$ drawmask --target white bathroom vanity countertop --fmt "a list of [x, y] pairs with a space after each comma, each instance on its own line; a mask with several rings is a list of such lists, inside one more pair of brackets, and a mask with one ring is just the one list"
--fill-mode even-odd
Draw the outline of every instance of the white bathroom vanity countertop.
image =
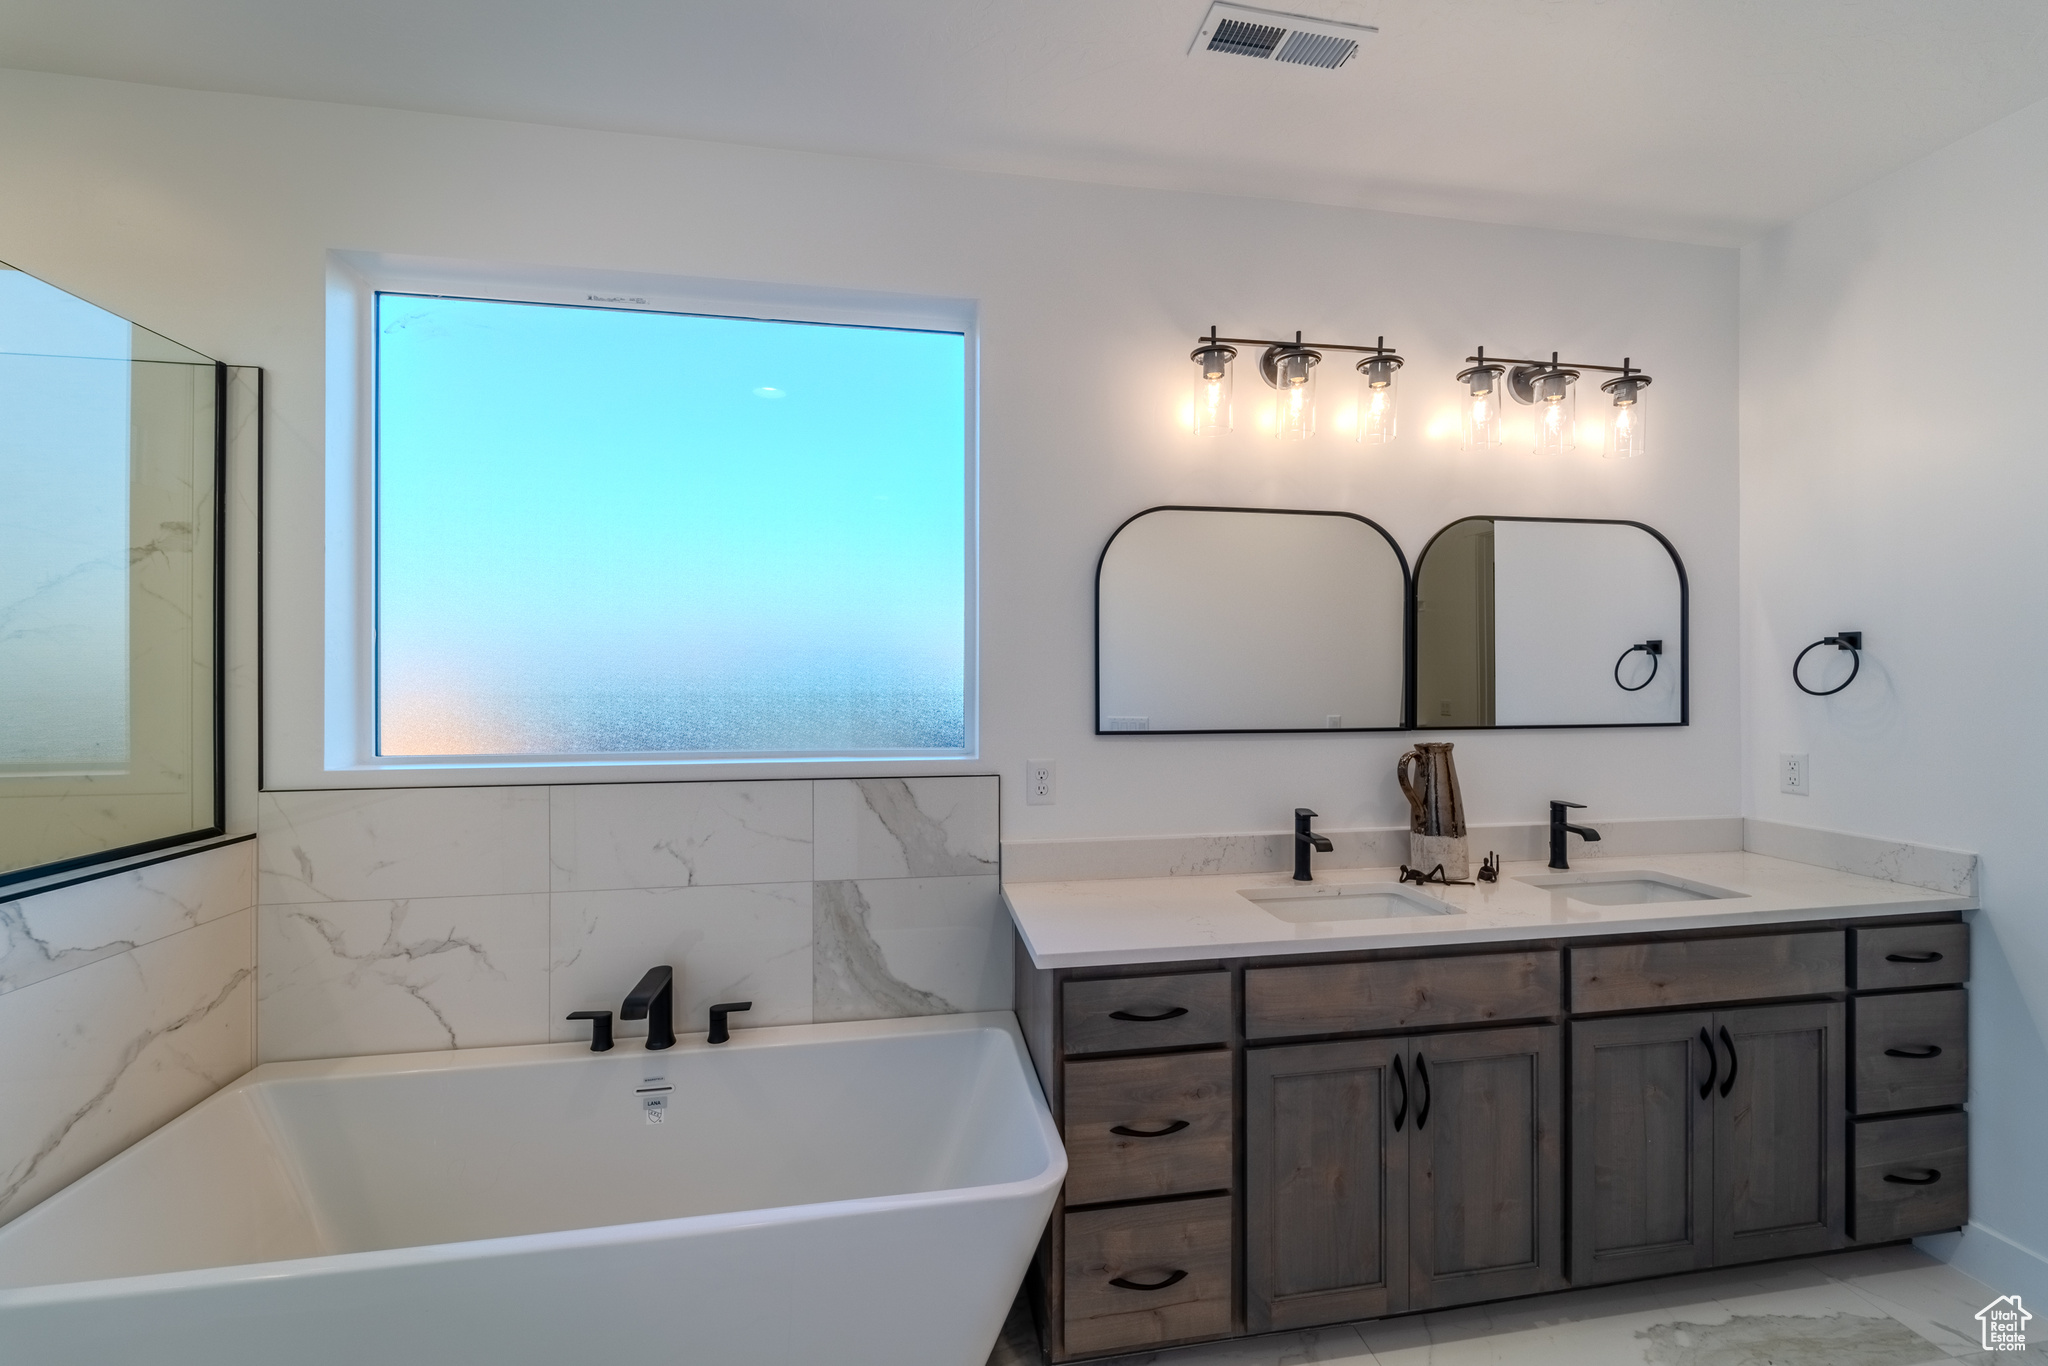
[[1569, 889], [1542, 888], [1520, 880], [1551, 874], [1542, 861], [1507, 862], [1497, 883], [1415, 888], [1456, 913], [1290, 923], [1242, 893], [1397, 882], [1396, 868], [1319, 868], [1311, 884], [1296, 883], [1286, 872], [1006, 883], [1003, 897], [1033, 961], [1040, 968], [1083, 967], [1715, 928], [1975, 909], [1976, 899], [1752, 853], [1723, 852], [1572, 859], [1572, 873], [1607, 877], [1636, 870], [1683, 879], [1739, 894], [1719, 899], [1600, 907], [1570, 898]]

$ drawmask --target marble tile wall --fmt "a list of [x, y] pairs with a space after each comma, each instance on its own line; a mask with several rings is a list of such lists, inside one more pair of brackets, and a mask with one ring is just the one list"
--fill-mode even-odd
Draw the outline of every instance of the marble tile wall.
[[55, 890], [0, 902], [0, 1223], [11, 1219], [248, 1070], [254, 1064], [254, 841], [242, 840]]
[[[586, 1038], [588, 1026], [564, 1019], [573, 1010], [613, 1008], [649, 965], [667, 962], [677, 970], [677, 1029], [702, 1031], [712, 1002], [752, 1000], [736, 1027], [1010, 1008], [1011, 937], [998, 890], [998, 781], [994, 776], [265, 793], [261, 803], [257, 924], [258, 1050], [263, 1061]], [[645, 1034], [645, 1023], [619, 1024], [621, 1036]]]

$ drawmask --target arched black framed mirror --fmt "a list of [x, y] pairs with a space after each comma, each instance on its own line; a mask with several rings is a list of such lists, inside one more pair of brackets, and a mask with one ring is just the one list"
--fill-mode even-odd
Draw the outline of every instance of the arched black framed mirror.
[[1418, 558], [1414, 579], [1414, 698], [1417, 729], [1450, 729], [1686, 725], [1689, 720], [1688, 585], [1683, 563], [1668, 538], [1643, 523], [1621, 520], [1472, 516], [1439, 530]]
[[1148, 509], [1125, 521], [1109, 539], [1097, 567], [1096, 732], [1177, 733], [1395, 730], [1407, 725], [1408, 565], [1399, 547], [1377, 522], [1346, 512], [1174, 505]]

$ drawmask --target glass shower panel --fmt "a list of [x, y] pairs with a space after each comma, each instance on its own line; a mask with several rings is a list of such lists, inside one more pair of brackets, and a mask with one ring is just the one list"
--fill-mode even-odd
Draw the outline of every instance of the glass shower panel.
[[215, 493], [220, 367], [204, 357], [15, 269], [0, 266], [0, 881], [207, 832], [217, 826]]

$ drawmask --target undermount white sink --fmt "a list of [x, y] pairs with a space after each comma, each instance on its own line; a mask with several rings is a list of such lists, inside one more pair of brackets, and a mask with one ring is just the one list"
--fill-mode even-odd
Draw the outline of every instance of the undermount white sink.
[[1395, 918], [1461, 914], [1461, 909], [1396, 883], [1373, 882], [1345, 884], [1306, 883], [1298, 886], [1244, 890], [1240, 894], [1280, 920], [1295, 923], [1316, 923], [1341, 920]]
[[1620, 870], [1612, 871], [1536, 875], [1517, 878], [1520, 882], [1557, 893], [1572, 901], [1599, 906], [1624, 906], [1739, 898], [1746, 894], [1662, 873], [1642, 870]]

